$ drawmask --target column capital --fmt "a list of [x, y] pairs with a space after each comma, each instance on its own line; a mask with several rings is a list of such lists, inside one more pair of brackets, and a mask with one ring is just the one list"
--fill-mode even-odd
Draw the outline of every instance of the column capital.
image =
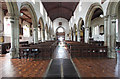
[[90, 28], [88, 26], [84, 28]]
[[37, 28], [32, 28], [35, 30], [37, 30]]
[[85, 27], [86, 30], [89, 30], [89, 27]]
[[9, 15], [4, 17], [7, 19], [15, 20], [19, 20], [19, 16], [14, 16], [10, 15], [12, 16]]
[[109, 15], [105, 15], [107, 16], [104, 16], [104, 21], [108, 21], [108, 19]]
[[111, 19], [115, 19], [116, 20], [117, 15], [115, 14], [111, 14], [110, 17], [111, 15]]

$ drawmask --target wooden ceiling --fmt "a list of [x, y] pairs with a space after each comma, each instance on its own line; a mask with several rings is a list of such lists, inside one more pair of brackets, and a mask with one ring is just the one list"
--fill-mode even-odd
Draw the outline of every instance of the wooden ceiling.
[[4, 14], [5, 16], [8, 12], [6, 4], [4, 1], [0, 1], [0, 6], [4, 12]]
[[67, 19], [69, 21], [71, 17], [72, 15], [73, 17], [73, 12], [74, 12], [79, 2], [42, 2], [44, 7], [45, 7], [46, 11], [47, 11], [48, 15], [51, 19], [52, 21], [57, 18], [61, 17]]
[[[20, 12], [21, 13], [23, 13], [23, 15], [19, 17], [23, 20], [26, 21], [31, 24], [32, 24], [32, 21], [31, 16], [28, 10], [27, 11], [27, 7], [26, 9], [25, 7], [21, 9]], [[5, 17], [6, 16], [8, 12], [6, 4], [4, 1], [0, 1], [0, 6], [4, 12]]]
[[[72, 15], [73, 17], [73, 13], [77, 6], [79, 2], [42, 2], [45, 8], [48, 13], [48, 15], [51, 19], [52, 21], [57, 18], [61, 17], [67, 19], [69, 21], [71, 17]], [[20, 17], [21, 19], [26, 21], [31, 24], [32, 24], [32, 19], [30, 14], [28, 10], [26, 9], [28, 8], [23, 7], [25, 8], [22, 8], [20, 12], [24, 14], [21, 16]], [[95, 18], [100, 16], [102, 13], [103, 15], [103, 11], [102, 10], [98, 8], [98, 9], [95, 10], [91, 20], [95, 19]], [[0, 8], [1, 6], [3, 10], [5, 15], [7, 15], [8, 12], [6, 4], [4, 1], [0, 0]]]
[[26, 21], [31, 24], [32, 24], [32, 20], [31, 15], [27, 8], [25, 8], [25, 7], [21, 9], [20, 12], [22, 14], [24, 14], [20, 16], [21, 19]]

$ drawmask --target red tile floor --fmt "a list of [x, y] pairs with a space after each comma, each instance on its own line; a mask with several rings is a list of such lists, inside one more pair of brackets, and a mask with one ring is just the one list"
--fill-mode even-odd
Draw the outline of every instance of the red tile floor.
[[34, 60], [30, 59], [32, 60], [20, 59], [10, 59], [10, 55], [8, 54], [4, 55], [0, 55], [0, 78], [3, 77], [43, 77], [44, 74], [47, 68], [50, 61], [51, 60]]

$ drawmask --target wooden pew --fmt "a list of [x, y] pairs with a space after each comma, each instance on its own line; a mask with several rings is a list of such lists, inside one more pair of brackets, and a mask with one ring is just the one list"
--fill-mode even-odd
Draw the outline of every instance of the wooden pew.
[[96, 46], [98, 47], [94, 46], [89, 47], [87, 46], [80, 46], [82, 47], [71, 46], [70, 51], [72, 57], [107, 57], [107, 47], [105, 46]]
[[[1, 43], [0, 46], [0, 54], [5, 54], [9, 52], [11, 47], [11, 43]], [[21, 44], [19, 45], [23, 45], [28, 44], [28, 41], [24, 41], [19, 43]]]
[[94, 44], [90, 43], [92, 44], [84, 43], [76, 42], [72, 41], [68, 41], [65, 43], [69, 44], [69, 47], [68, 47], [72, 57], [107, 57], [107, 46], [103, 46]]
[[[38, 56], [40, 58], [44, 59], [48, 59], [52, 58], [52, 55], [53, 51], [55, 48], [54, 49], [52, 45], [55, 43], [49, 42], [41, 42], [43, 43], [35, 44], [31, 44], [27, 46], [24, 46], [20, 47], [20, 54], [19, 54], [21, 59], [22, 56], [24, 59], [24, 53], [27, 53], [28, 55], [27, 54], [26, 58], [29, 58], [29, 54], [31, 54], [32, 51], [33, 53], [32, 49], [38, 49], [38, 51], [35, 51], [39, 53]], [[24, 51], [24, 50], [28, 50], [29, 51]]]

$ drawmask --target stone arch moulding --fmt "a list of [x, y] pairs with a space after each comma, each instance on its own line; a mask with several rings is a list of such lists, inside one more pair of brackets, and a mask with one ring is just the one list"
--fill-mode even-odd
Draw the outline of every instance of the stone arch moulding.
[[120, 1], [118, 2], [109, 2], [106, 13], [106, 16], [111, 15], [119, 15], [117, 14], [118, 12], [118, 8], [120, 5]]
[[81, 17], [78, 22], [78, 41], [84, 42], [84, 37], [85, 39], [84, 35], [85, 37], [84, 33], [85, 31], [84, 30], [84, 26], [83, 28], [84, 24], [84, 21]]
[[51, 34], [51, 25], [48, 30], [49, 34]]
[[21, 3], [20, 11], [23, 7], [26, 7], [30, 13], [32, 17], [33, 28], [37, 28], [38, 27], [37, 20], [37, 16], [35, 12], [34, 8], [31, 3], [27, 2], [22, 2], [24, 3]]
[[10, 2], [7, 0], [5, 0], [8, 11], [8, 12], [10, 16], [14, 16], [19, 17], [20, 15], [20, 11], [19, 13], [18, 7], [16, 2]]
[[[90, 25], [91, 21], [90, 21], [94, 12], [97, 8], [100, 8], [103, 12], [103, 10], [102, 6], [98, 3], [93, 3], [88, 10], [88, 11], [85, 18], [85, 26], [86, 28], [91, 26]], [[104, 15], [104, 12], [103, 13]]]
[[48, 25], [46, 23], [45, 31], [46, 29], [47, 33], [49, 32], [48, 29]]
[[82, 24], [84, 25], [84, 21], [81, 17], [78, 22], [78, 27], [79, 31]]
[[60, 26], [56, 29], [56, 33], [57, 32], [59, 28], [63, 28], [63, 29], [65, 33], [65, 28]]
[[44, 29], [44, 22], [42, 17], [39, 18], [39, 23], [41, 26], [40, 25], [41, 29]]

